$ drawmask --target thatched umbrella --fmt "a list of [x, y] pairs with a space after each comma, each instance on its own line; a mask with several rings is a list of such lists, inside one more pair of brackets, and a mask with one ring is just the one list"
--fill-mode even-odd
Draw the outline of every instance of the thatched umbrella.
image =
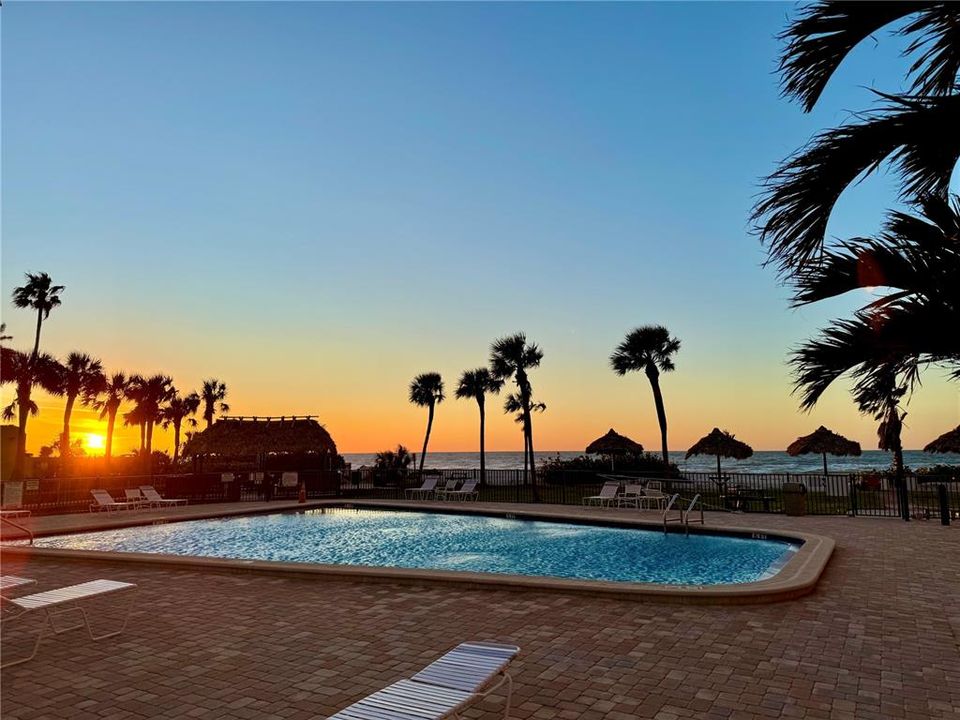
[[722, 482], [721, 465], [721, 457], [725, 457], [737, 459], [744, 459], [753, 455], [753, 449], [745, 443], [736, 439], [731, 433], [715, 428], [688, 450], [685, 457], [689, 458], [694, 455], [715, 455], [717, 459], [717, 468], [718, 482]]
[[960, 425], [952, 430], [945, 433], [928, 444], [924, 448], [924, 452], [935, 453], [960, 453]]
[[826, 454], [841, 456], [861, 456], [861, 445], [831, 431], [824, 426], [820, 426], [817, 430], [809, 435], [800, 437], [788, 446], [787, 453], [791, 456], [814, 453], [822, 455], [824, 475], [828, 474]]
[[614, 458], [619, 455], [632, 454], [638, 454], [643, 452], [642, 445], [628, 438], [617, 433], [611, 428], [606, 434], [589, 444], [586, 449], [586, 453], [591, 454], [597, 454], [609, 456], [611, 460], [611, 470], [614, 466]]

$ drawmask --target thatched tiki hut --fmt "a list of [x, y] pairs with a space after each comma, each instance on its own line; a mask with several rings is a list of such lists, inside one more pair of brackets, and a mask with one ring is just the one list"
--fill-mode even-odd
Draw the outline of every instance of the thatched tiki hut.
[[715, 455], [717, 462], [717, 483], [722, 486], [724, 482], [721, 466], [721, 458], [745, 459], [751, 457], [753, 453], [752, 447], [743, 442], [736, 439], [734, 435], [726, 431], [722, 431], [718, 428], [714, 428], [710, 433], [702, 438], [686, 452], [686, 458], [696, 455]]
[[617, 433], [611, 428], [608, 433], [595, 440], [586, 447], [586, 454], [597, 454], [609, 457], [611, 464], [611, 469], [614, 469], [614, 459], [618, 456], [641, 454], [644, 450], [641, 444]]
[[822, 454], [823, 468], [824, 476], [828, 475], [827, 454], [838, 456], [861, 456], [861, 447], [859, 443], [850, 440], [828, 429], [824, 425], [819, 428], [809, 435], [800, 437], [788, 446], [787, 452], [791, 457], [803, 454]]
[[217, 465], [229, 466], [233, 469], [245, 468], [268, 469], [296, 469], [329, 470], [334, 468], [338, 459], [337, 446], [327, 430], [312, 416], [278, 417], [223, 417], [210, 427], [192, 436], [184, 447], [183, 456], [202, 459], [215, 459]]

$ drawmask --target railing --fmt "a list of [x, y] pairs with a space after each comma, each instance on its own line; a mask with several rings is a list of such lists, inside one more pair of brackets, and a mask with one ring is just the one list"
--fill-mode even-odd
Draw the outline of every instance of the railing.
[[[308, 500], [333, 497], [403, 499], [405, 489], [419, 487], [427, 476], [434, 475], [439, 482], [481, 480], [479, 470], [425, 470], [423, 476], [413, 471], [404, 474], [367, 468], [352, 470], [298, 470], [295, 483], [283, 483], [283, 472], [201, 473], [30, 479], [22, 482], [22, 506], [36, 514], [87, 512], [91, 500], [90, 489], [104, 489], [120, 500], [126, 489], [150, 484], [166, 497], [186, 498], [191, 504], [200, 503], [285, 499], [296, 499], [302, 482]], [[878, 479], [875, 474], [768, 473], [764, 474], [729, 473], [719, 477], [710, 473], [689, 472], [679, 477], [628, 474], [624, 477], [660, 480], [666, 495], [677, 493], [686, 498], [698, 495], [701, 508], [734, 512], [785, 512], [785, 483], [802, 484], [807, 515], [858, 515], [898, 517], [903, 513], [901, 494], [885, 479]], [[521, 470], [488, 470], [478, 489], [480, 502], [580, 504], [584, 496], [597, 495], [604, 482], [601, 471], [540, 471], [534, 486]], [[960, 518], [960, 467], [955, 477], [908, 476], [907, 495], [910, 515], [939, 518], [942, 494], [951, 519]]]

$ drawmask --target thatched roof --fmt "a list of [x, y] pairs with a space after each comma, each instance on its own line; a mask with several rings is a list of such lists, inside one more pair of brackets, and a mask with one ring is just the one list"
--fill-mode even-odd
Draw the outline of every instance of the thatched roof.
[[818, 454], [828, 454], [840, 456], [861, 456], [861, 447], [859, 443], [849, 440], [838, 434], [831, 431], [824, 426], [820, 426], [817, 430], [809, 435], [800, 437], [788, 446], [787, 453], [792, 456], [811, 453]]
[[945, 433], [934, 440], [924, 447], [924, 452], [937, 453], [960, 453], [960, 425], [952, 430]]
[[736, 440], [734, 436], [728, 432], [714, 428], [709, 434], [701, 439], [687, 451], [686, 458], [696, 455], [708, 455], [738, 459], [744, 459], [752, 456], [753, 452], [752, 448], [742, 441]]
[[238, 457], [250, 457], [264, 454], [337, 453], [335, 442], [320, 423], [310, 418], [284, 418], [222, 418], [209, 428], [191, 437], [184, 447], [183, 456], [212, 455]]
[[599, 438], [588, 445], [585, 451], [590, 454], [598, 454], [611, 455], [633, 453], [642, 453], [643, 449], [642, 445], [628, 438], [617, 433], [611, 428], [608, 433]]

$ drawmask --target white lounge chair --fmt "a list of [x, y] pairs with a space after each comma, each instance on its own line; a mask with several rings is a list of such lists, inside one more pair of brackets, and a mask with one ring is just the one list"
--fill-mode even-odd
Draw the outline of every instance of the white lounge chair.
[[128, 503], [135, 504], [138, 508], [147, 507], [151, 505], [141, 493], [140, 488], [127, 488], [124, 490], [125, 496], [125, 501]]
[[598, 495], [585, 497], [581, 500], [583, 505], [595, 505], [606, 506], [614, 504], [617, 500], [617, 496], [620, 486], [619, 482], [605, 482]]
[[666, 504], [669, 498], [662, 490], [663, 482], [655, 480], [649, 480], [645, 486], [642, 498], [640, 500], [640, 507], [646, 507], [651, 510], [654, 505], [661, 510]]
[[121, 510], [136, 509], [140, 507], [140, 502], [115, 501], [107, 491], [102, 489], [94, 489], [89, 492], [94, 498], [95, 502], [90, 504], [90, 512], [103, 511], [114, 511]]
[[644, 486], [638, 483], [628, 483], [624, 488], [623, 493], [616, 497], [618, 507], [632, 507], [639, 508], [641, 500], [643, 496]]
[[446, 499], [468, 500], [476, 500], [480, 494], [477, 490], [478, 481], [470, 479], [464, 482], [463, 486], [459, 490], [447, 491], [445, 494]]
[[[85, 626], [91, 640], [95, 641], [119, 635], [126, 627], [133, 604], [132, 595], [124, 614], [124, 618], [119, 628], [98, 635], [94, 634], [86, 609], [74, 603], [116, 592], [136, 589], [135, 584], [110, 580], [100, 579], [76, 585], [10, 599], [4, 598], [4, 601], [19, 609], [17, 617], [33, 611], [41, 611], [44, 615], [43, 623], [39, 631], [31, 654], [27, 657], [3, 663], [1, 669], [26, 662], [34, 657], [48, 628], [56, 635]], [[54, 622], [54, 616], [66, 614], [72, 612], [80, 612], [83, 622], [59, 629]]]
[[184, 498], [170, 499], [163, 498], [153, 486], [140, 486], [140, 491], [146, 499], [148, 503], [157, 507], [162, 507], [182, 505], [186, 505], [188, 501]]
[[[450, 716], [458, 717], [458, 711], [465, 706], [487, 696], [506, 682], [508, 688], [504, 716], [508, 719], [512, 695], [512, 679], [505, 669], [520, 651], [517, 646], [477, 642], [468, 642], [458, 646], [408, 680], [401, 680], [361, 700], [331, 716], [329, 720], [439, 720]], [[498, 674], [501, 679], [487, 689], [483, 690]]]
[[405, 494], [408, 499], [413, 499], [417, 498], [422, 499], [429, 497], [433, 493], [438, 481], [438, 476], [433, 475], [425, 477], [420, 487], [416, 488], [409, 488], [405, 489]]
[[447, 494], [455, 490], [460, 481], [454, 478], [448, 478], [448, 479], [440, 481], [434, 491], [434, 497], [438, 500], [444, 500]]

